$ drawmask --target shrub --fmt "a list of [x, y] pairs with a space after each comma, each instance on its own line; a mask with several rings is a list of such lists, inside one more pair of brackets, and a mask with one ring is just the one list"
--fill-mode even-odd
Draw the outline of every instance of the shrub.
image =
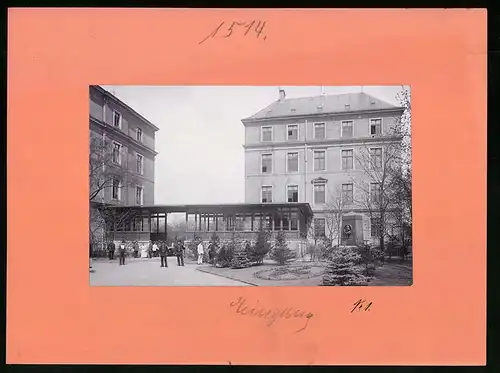
[[368, 279], [362, 274], [362, 270], [356, 265], [362, 258], [355, 248], [347, 246], [340, 246], [332, 249], [328, 261], [323, 279], [323, 285], [328, 286], [345, 286], [364, 285]]
[[262, 264], [265, 256], [268, 254], [271, 248], [270, 239], [270, 232], [265, 230], [261, 227], [257, 234], [256, 241], [254, 245], [247, 246], [247, 255], [250, 262], [258, 264]]
[[233, 253], [230, 246], [224, 243], [223, 243], [221, 247], [216, 256], [216, 265], [220, 267], [226, 267], [230, 266], [231, 260], [233, 256]]
[[290, 262], [296, 258], [296, 253], [289, 248], [285, 238], [285, 233], [279, 230], [276, 238], [275, 243], [270, 253], [270, 258], [274, 261], [279, 265], [284, 265]]
[[247, 244], [243, 245], [241, 243], [235, 245], [233, 257], [232, 257], [230, 266], [235, 269], [246, 268], [250, 267], [251, 264], [247, 256], [246, 245]]

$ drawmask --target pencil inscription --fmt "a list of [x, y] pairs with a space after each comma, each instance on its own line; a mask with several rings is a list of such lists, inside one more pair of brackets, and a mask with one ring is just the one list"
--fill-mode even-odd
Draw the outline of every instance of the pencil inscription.
[[277, 319], [283, 320], [298, 319], [306, 320], [300, 329], [299, 329], [294, 332], [299, 332], [304, 330], [307, 328], [309, 321], [314, 315], [313, 313], [303, 311], [289, 307], [283, 308], [267, 308], [259, 306], [258, 301], [256, 306], [252, 307], [247, 304], [247, 299], [240, 297], [237, 300], [230, 303], [230, 307], [235, 308], [237, 314], [250, 317], [257, 317], [266, 320], [266, 325], [269, 327], [273, 325]]
[[225, 39], [231, 37], [233, 34], [242, 36], [253, 35], [265, 41], [267, 37], [263, 34], [263, 32], [267, 21], [255, 20], [248, 22], [234, 21], [230, 23], [223, 22], [218, 25], [211, 33], [198, 43], [201, 44], [205, 42], [211, 38], [220, 37]]
[[362, 311], [360, 310], [366, 311], [370, 311], [370, 308], [372, 304], [372, 302], [366, 303], [366, 300], [362, 299], [360, 299], [353, 304], [354, 308], [351, 310], [351, 314], [352, 313], [357, 310], [358, 311]]

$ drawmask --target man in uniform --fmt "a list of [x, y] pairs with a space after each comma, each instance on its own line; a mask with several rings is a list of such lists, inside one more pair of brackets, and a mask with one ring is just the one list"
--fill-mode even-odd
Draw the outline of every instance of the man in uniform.
[[165, 242], [160, 242], [160, 248], [159, 248], [161, 260], [161, 267], [168, 267], [167, 258], [167, 246]]
[[181, 241], [179, 240], [177, 243], [175, 250], [175, 252], [177, 259], [177, 265], [180, 266], [184, 266], [184, 248]]

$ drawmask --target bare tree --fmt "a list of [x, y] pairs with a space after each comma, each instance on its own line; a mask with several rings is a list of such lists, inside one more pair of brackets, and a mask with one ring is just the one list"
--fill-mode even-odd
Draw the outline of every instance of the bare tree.
[[120, 182], [114, 185], [121, 191], [125, 190], [130, 185], [136, 182], [137, 180], [132, 171], [128, 166], [127, 154], [121, 149], [114, 148], [113, 142], [104, 137], [90, 136], [89, 166], [89, 201], [99, 201], [104, 191], [108, 188], [112, 188], [115, 180]]
[[396, 98], [401, 106], [404, 110], [403, 114], [397, 118], [397, 129], [402, 137], [401, 152], [401, 168], [394, 173], [393, 178], [396, 202], [401, 208], [396, 218], [401, 229], [402, 239], [403, 243], [405, 239], [405, 230], [411, 235], [412, 223], [412, 163], [411, 140], [411, 92], [403, 87], [401, 92], [397, 94]]
[[[100, 137], [91, 134], [90, 138], [89, 157], [89, 238], [95, 244], [98, 240], [99, 232], [103, 230], [106, 231], [110, 228], [109, 224], [119, 226], [132, 216], [129, 211], [122, 211], [119, 213], [112, 208], [112, 203], [108, 207], [104, 203], [104, 193], [106, 190], [114, 187], [119, 195], [124, 195], [124, 191], [128, 189], [128, 186], [134, 184], [137, 180], [132, 171], [128, 166], [127, 154], [121, 149], [114, 147], [113, 143], [104, 136]], [[107, 220], [111, 219], [111, 223]]]
[[342, 195], [342, 191], [340, 186], [337, 186], [334, 191], [330, 194], [326, 204], [325, 215], [326, 234], [325, 241], [326, 246], [332, 246], [335, 240], [337, 241], [337, 245], [341, 245], [342, 231], [342, 219], [346, 209], [347, 204], [349, 203], [349, 199]]
[[314, 221], [308, 225], [306, 233], [303, 238], [304, 238], [304, 242], [306, 246], [306, 253], [310, 254], [310, 261], [314, 261], [317, 259], [318, 255], [317, 250], [317, 246], [320, 241], [323, 240], [324, 237], [317, 234], [314, 224]]
[[399, 96], [405, 102], [401, 104], [404, 109], [403, 115], [395, 116], [394, 125], [390, 128], [380, 137], [363, 142], [359, 150], [355, 155], [356, 167], [362, 170], [362, 177], [351, 178], [361, 193], [357, 193], [356, 203], [369, 213], [370, 219], [375, 219], [377, 232], [381, 250], [385, 248], [385, 236], [388, 232], [389, 221], [397, 219], [402, 214], [401, 193], [398, 197], [398, 180], [402, 180], [400, 176], [411, 174], [411, 132], [410, 127], [411, 113], [408, 117], [407, 111], [411, 110], [409, 92], [403, 88]]
[[111, 232], [111, 239], [115, 241], [115, 232], [119, 231], [130, 230], [129, 224], [137, 217], [139, 213], [136, 209], [130, 208], [122, 208], [118, 209], [114, 206], [103, 204], [98, 209], [105, 227], [106, 232]]

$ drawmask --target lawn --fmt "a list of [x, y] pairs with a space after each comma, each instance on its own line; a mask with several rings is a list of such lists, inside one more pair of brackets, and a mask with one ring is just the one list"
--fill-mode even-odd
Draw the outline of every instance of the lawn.
[[[240, 269], [222, 268], [218, 268], [208, 265], [204, 265], [197, 268], [200, 271], [244, 282], [256, 286], [318, 286], [322, 284], [323, 271], [326, 264], [325, 262], [308, 262], [298, 261], [294, 262], [289, 266], [281, 267], [270, 261], [265, 261], [263, 265]], [[368, 286], [408, 286], [412, 284], [412, 268], [408, 265], [390, 262], [382, 266], [377, 268], [374, 273], [374, 277]]]

